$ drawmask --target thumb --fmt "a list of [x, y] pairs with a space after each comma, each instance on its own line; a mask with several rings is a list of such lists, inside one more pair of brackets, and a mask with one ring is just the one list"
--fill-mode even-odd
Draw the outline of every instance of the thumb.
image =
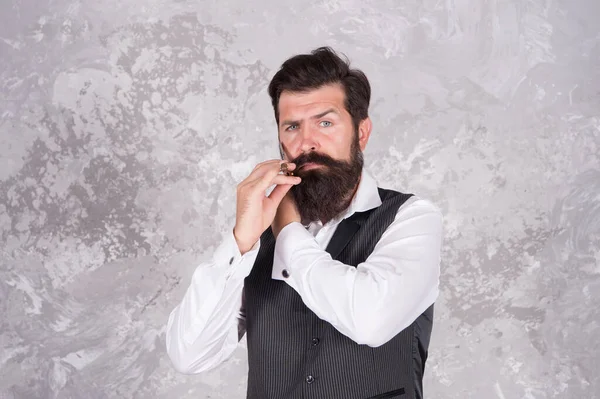
[[272, 191], [268, 197], [273, 203], [276, 207], [278, 207], [280, 203], [285, 196], [286, 195], [293, 185], [289, 184], [284, 184], [280, 185], [277, 185]]

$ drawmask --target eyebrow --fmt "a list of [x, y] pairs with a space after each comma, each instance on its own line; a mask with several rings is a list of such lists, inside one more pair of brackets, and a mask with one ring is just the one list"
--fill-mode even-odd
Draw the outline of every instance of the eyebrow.
[[[330, 113], [339, 114], [334, 108], [330, 108], [318, 114], [311, 116], [310, 119], [319, 119], [325, 116]], [[300, 124], [301, 120], [284, 120], [286, 121], [282, 121], [280, 125], [280, 127]]]

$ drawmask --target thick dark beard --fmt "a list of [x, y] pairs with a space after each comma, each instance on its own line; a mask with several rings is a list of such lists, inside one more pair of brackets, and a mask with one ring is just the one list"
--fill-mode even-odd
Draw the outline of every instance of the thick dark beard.
[[[351, 150], [351, 161], [342, 161], [336, 160], [326, 155], [313, 152], [302, 154], [292, 161], [296, 166], [294, 174], [302, 178], [302, 182], [292, 187], [291, 192], [296, 203], [301, 217], [301, 221], [304, 225], [318, 220], [325, 224], [345, 211], [350, 204], [361, 175], [364, 162], [363, 154], [359, 146], [358, 137], [355, 137]], [[304, 172], [301, 168], [305, 163], [314, 163], [322, 166]]]

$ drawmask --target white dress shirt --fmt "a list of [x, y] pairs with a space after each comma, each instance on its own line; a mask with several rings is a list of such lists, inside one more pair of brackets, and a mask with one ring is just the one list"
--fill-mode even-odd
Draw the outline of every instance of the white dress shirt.
[[[394, 220], [383, 234], [370, 256], [356, 267], [334, 260], [325, 250], [339, 223], [357, 212], [366, 211], [381, 205], [376, 180], [363, 168], [360, 184], [346, 213], [322, 226], [318, 221], [306, 227], [299, 223], [292, 223], [282, 228], [275, 245], [272, 278], [284, 281], [298, 293], [307, 307], [320, 318], [330, 323], [341, 333], [358, 343], [375, 347], [384, 344], [408, 326], [437, 299], [439, 292], [440, 258], [442, 239], [442, 213], [429, 201], [413, 196], [400, 207]], [[231, 229], [226, 235], [210, 261], [199, 265], [193, 274], [191, 283], [179, 305], [171, 313], [167, 322], [166, 342], [167, 352], [175, 368], [180, 372], [190, 374], [206, 371], [224, 362], [238, 345], [238, 327], [244, 325], [242, 316], [244, 279], [249, 275], [260, 248], [260, 239], [249, 252], [241, 255]], [[285, 268], [288, 278], [281, 276]]]

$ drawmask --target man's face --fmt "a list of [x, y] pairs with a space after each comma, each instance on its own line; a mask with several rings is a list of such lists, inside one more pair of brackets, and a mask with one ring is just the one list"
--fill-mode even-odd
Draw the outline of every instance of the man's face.
[[279, 136], [285, 159], [296, 164], [294, 174], [301, 177], [302, 181], [299, 185], [292, 187], [291, 192], [295, 200], [304, 223], [319, 220], [325, 223], [337, 216], [348, 207], [359, 181], [363, 165], [362, 153], [370, 136], [370, 120], [366, 119], [361, 123], [357, 132], [353, 125], [352, 118], [343, 105], [345, 97], [343, 88], [338, 85], [330, 85], [304, 93], [282, 92], [279, 102]]

